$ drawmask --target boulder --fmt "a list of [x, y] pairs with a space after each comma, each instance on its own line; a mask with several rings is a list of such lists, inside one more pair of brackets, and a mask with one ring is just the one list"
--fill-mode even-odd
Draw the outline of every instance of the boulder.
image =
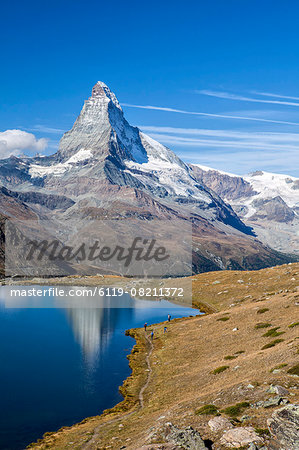
[[271, 385], [267, 391], [269, 393], [277, 394], [282, 397], [285, 396], [289, 395], [289, 391], [285, 388], [283, 386], [277, 385]]
[[259, 437], [252, 427], [238, 427], [230, 430], [223, 434], [222, 438], [220, 439], [220, 443], [226, 447], [231, 448], [238, 448], [243, 447], [247, 445], [254, 444], [263, 444], [263, 438]]
[[265, 408], [274, 407], [272, 406], [277, 406], [281, 403], [283, 399], [281, 397], [277, 396], [274, 397], [269, 399], [263, 402], [263, 407]]
[[283, 450], [298, 449], [299, 447], [299, 439], [298, 435], [299, 425], [299, 405], [290, 404], [276, 411], [272, 414], [272, 418], [268, 419], [267, 424], [272, 437], [274, 442], [279, 449]]
[[218, 416], [214, 418], [209, 420], [208, 424], [212, 432], [217, 432], [221, 430], [228, 429], [234, 428], [233, 427], [230, 421], [224, 417]]
[[180, 429], [171, 423], [167, 423], [166, 425], [164, 434], [166, 441], [177, 446], [182, 449], [195, 450], [206, 450], [207, 448], [199, 433], [191, 427], [183, 428], [185, 429]]
[[274, 388], [277, 394], [284, 397], [285, 396], [289, 395], [289, 391], [285, 388], [279, 385], [275, 386]]

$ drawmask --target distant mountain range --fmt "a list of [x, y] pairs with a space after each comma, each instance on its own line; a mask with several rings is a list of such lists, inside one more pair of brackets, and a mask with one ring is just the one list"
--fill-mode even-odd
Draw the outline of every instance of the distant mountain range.
[[263, 242], [275, 249], [283, 252], [299, 254], [299, 179], [288, 175], [276, 174], [263, 171], [257, 171], [242, 177], [200, 165], [190, 165], [194, 177], [199, 181], [204, 183], [219, 195], [222, 199], [230, 204], [238, 215], [244, 222], [248, 226], [252, 227], [258, 238]]
[[[58, 152], [50, 156], [26, 157], [11, 157], [0, 161], [0, 206], [2, 225], [5, 218], [32, 219], [38, 221], [45, 218], [54, 221], [73, 223], [75, 229], [79, 220], [88, 218], [117, 220], [131, 217], [148, 221], [155, 219], [172, 219], [191, 220], [193, 229], [193, 268], [194, 272], [227, 269], [255, 269], [291, 261], [292, 257], [272, 249], [258, 240], [251, 227], [256, 231], [261, 222], [270, 221], [271, 210], [276, 219], [284, 211], [284, 223], [290, 224], [292, 215], [297, 216], [296, 208], [288, 205], [283, 196], [276, 195], [270, 200], [258, 193], [258, 184], [251, 180], [263, 179], [264, 187], [268, 182], [266, 176], [252, 175], [250, 180], [195, 166], [188, 166], [170, 150], [128, 123], [116, 97], [104, 83], [99, 82], [92, 88], [92, 96], [85, 102], [82, 110], [73, 127], [61, 138]], [[291, 189], [298, 184], [298, 180], [289, 178], [284, 184]], [[291, 253], [292, 248], [283, 247], [284, 252]], [[3, 230], [2, 226], [2, 249], [0, 246], [0, 258], [3, 250]], [[294, 199], [299, 192], [294, 187]], [[267, 211], [267, 218], [262, 217], [263, 211]], [[238, 198], [245, 199], [243, 204]]]

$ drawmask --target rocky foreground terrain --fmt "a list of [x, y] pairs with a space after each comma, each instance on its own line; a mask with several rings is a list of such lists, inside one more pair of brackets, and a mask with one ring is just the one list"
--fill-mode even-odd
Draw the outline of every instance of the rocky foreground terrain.
[[299, 449], [298, 430], [299, 423], [298, 354], [299, 263], [295, 263], [256, 271], [228, 271], [205, 273], [193, 277], [193, 302], [211, 313], [202, 316], [175, 320], [168, 324], [168, 333], [163, 333], [164, 323], [149, 326], [149, 333], [154, 328], [155, 336], [152, 344], [144, 330], [136, 329], [127, 332], [136, 339], [136, 344], [129, 358], [132, 374], [120, 389], [124, 396], [124, 401], [101, 416], [85, 419], [82, 423], [53, 432], [46, 433], [44, 439], [30, 446], [37, 449], [144, 449], [224, 449], [229, 448], [283, 450]]

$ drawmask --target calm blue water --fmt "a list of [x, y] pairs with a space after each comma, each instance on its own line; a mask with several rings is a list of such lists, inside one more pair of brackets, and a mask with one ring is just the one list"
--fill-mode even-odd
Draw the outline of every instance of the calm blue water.
[[130, 373], [127, 357], [136, 341], [124, 335], [125, 329], [143, 326], [144, 322], [155, 323], [166, 320], [169, 312], [173, 318], [197, 314], [195, 310], [177, 306], [165, 301], [158, 302], [158, 307], [153, 308], [153, 302], [145, 301], [134, 301], [126, 296], [121, 302], [128, 307], [114, 308], [56, 308], [6, 309], [0, 304], [0, 450], [19, 450], [42, 436], [44, 432], [56, 430], [62, 426], [70, 426], [86, 417], [99, 414], [105, 409], [113, 406], [122, 399], [117, 389]]

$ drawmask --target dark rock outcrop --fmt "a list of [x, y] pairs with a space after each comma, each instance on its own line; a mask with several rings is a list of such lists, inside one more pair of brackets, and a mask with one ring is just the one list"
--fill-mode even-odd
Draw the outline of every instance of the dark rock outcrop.
[[38, 192], [31, 191], [27, 192], [18, 192], [9, 190], [4, 187], [0, 187], [0, 192], [3, 194], [17, 199], [24, 203], [31, 204], [38, 204], [46, 207], [51, 210], [55, 210], [56, 209], [64, 211], [70, 207], [76, 203], [69, 198], [65, 196], [56, 195], [50, 194], [45, 194]]
[[165, 439], [169, 442], [178, 446], [178, 448], [186, 449], [191, 450], [206, 450], [207, 448], [199, 433], [191, 427], [183, 428], [185, 429], [180, 429], [171, 423], [167, 423], [166, 426], [164, 436], [165, 434]]
[[253, 205], [256, 209], [255, 215], [251, 216], [251, 220], [266, 219], [271, 221], [282, 222], [282, 223], [291, 222], [295, 218], [295, 214], [292, 208], [288, 207], [285, 201], [279, 196], [276, 197], [262, 200], [263, 199], [255, 200], [253, 203]]
[[273, 439], [271, 445], [270, 449], [289, 450], [295, 450], [299, 449], [299, 436], [298, 432], [299, 428], [299, 405], [291, 404], [280, 409], [274, 412], [271, 418], [267, 421], [269, 430]]

